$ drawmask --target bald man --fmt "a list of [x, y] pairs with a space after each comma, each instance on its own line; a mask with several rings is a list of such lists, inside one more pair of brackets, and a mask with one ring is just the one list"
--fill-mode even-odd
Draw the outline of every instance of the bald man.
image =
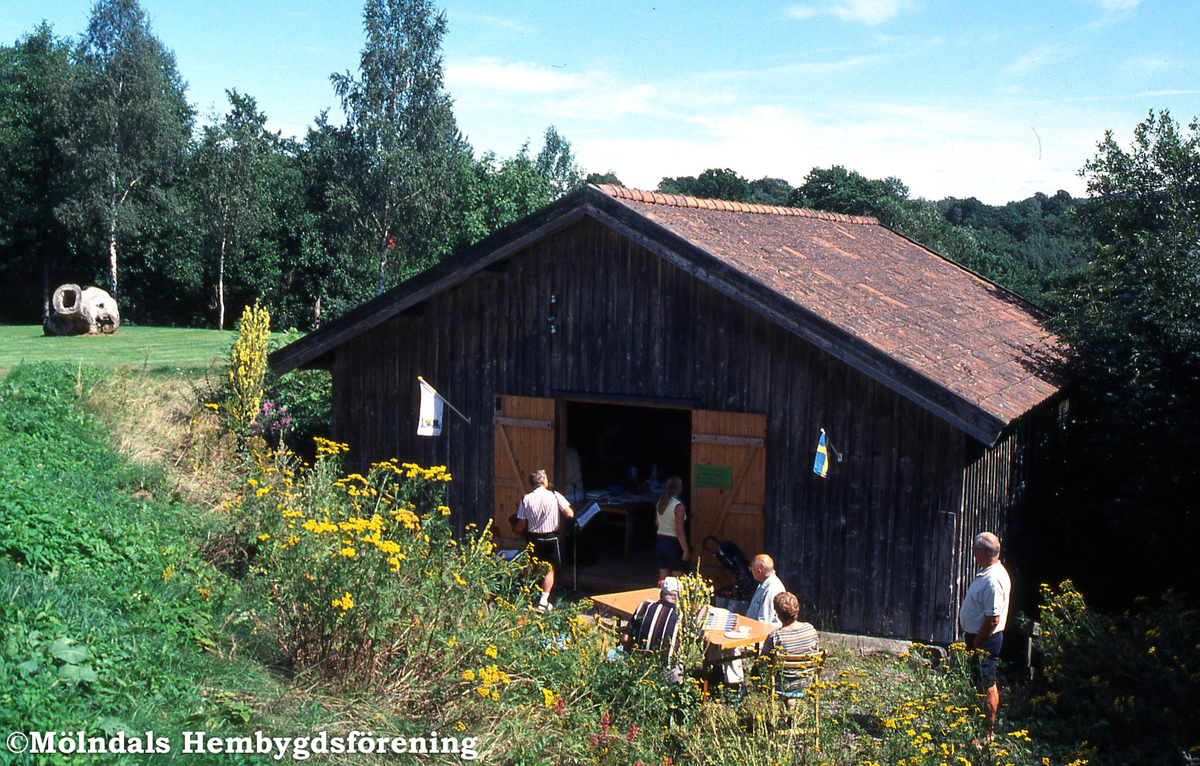
[[[756, 555], [750, 565], [751, 574], [759, 584], [744, 615], [755, 620], [777, 626], [783, 625], [775, 610], [774, 605], [775, 596], [787, 591], [781, 580], [775, 573], [775, 566], [772, 558], [766, 554]], [[729, 684], [741, 683], [744, 679], [744, 671], [741, 660], [730, 661], [726, 658], [742, 656], [742, 648], [722, 650], [710, 647], [708, 659], [724, 658], [725, 662], [720, 663], [725, 682]]]
[[977, 656], [977, 670], [979, 687], [984, 696], [984, 706], [987, 742], [993, 741], [995, 721], [999, 702], [998, 688], [996, 684], [997, 658], [1001, 649], [1007, 620], [1011, 583], [1008, 572], [999, 559], [1000, 542], [995, 534], [984, 532], [974, 537], [972, 553], [978, 568], [976, 576], [969, 587], [960, 608], [959, 621], [968, 649], [980, 650]]
[[766, 554], [758, 554], [753, 560], [750, 566], [751, 574], [759, 584], [751, 600], [746, 612], [746, 616], [759, 621], [781, 627], [782, 623], [776, 612], [774, 606], [774, 598], [787, 590], [775, 571], [775, 566], [772, 558]]

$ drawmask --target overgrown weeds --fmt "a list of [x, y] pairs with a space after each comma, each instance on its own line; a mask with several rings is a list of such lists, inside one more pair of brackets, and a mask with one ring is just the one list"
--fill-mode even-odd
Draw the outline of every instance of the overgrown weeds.
[[1042, 651], [1044, 680], [1032, 702], [1037, 729], [1057, 741], [1077, 744], [1079, 750], [1100, 755], [1099, 760], [1116, 763], [1153, 764], [1200, 761], [1200, 611], [1170, 590], [1158, 600], [1139, 598], [1135, 608], [1116, 615], [1099, 613], [1090, 608], [1072, 582], [1067, 581], [1054, 588], [1043, 584], [1039, 613], [1043, 635], [1038, 643]]

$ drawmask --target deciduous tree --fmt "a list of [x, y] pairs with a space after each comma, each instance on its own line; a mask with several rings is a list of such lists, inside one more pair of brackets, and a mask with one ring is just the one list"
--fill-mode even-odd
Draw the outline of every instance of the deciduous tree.
[[710, 199], [721, 199], [735, 201], [749, 201], [751, 196], [750, 183], [733, 170], [727, 169], [707, 169], [697, 177], [663, 178], [657, 190], [663, 193], [678, 194]]
[[572, 150], [570, 142], [560, 135], [552, 124], [545, 130], [543, 147], [537, 156], [535, 166], [538, 173], [544, 180], [550, 201], [557, 199], [580, 187], [583, 182], [583, 177]]
[[1135, 538], [1146, 557], [1134, 560], [1154, 565], [1153, 579], [1160, 588], [1186, 573], [1195, 574], [1189, 547], [1200, 527], [1200, 509], [1194, 490], [1200, 479], [1200, 280], [1200, 125], [1194, 120], [1184, 129], [1164, 111], [1137, 125], [1130, 148], [1120, 146], [1111, 132], [1106, 133], [1095, 157], [1082, 169], [1091, 197], [1083, 210], [1098, 245], [1059, 319], [1057, 328], [1069, 347], [1069, 369], [1079, 389], [1073, 403], [1075, 456], [1070, 487], [1083, 503], [1088, 519], [1110, 534], [1106, 542], [1124, 553]]
[[226, 310], [226, 265], [229, 258], [240, 256], [246, 244], [268, 226], [273, 217], [272, 172], [273, 161], [278, 153], [278, 137], [266, 129], [266, 115], [260, 112], [253, 97], [230, 90], [227, 94], [231, 109], [219, 122], [205, 127], [192, 157], [190, 180], [195, 196], [214, 273], [217, 329], [224, 329]]
[[61, 144], [67, 129], [67, 110], [71, 70], [69, 42], [54, 35], [50, 26], [43, 24], [12, 47], [0, 48], [0, 171], [6, 203], [0, 207], [0, 248], [5, 266], [5, 282], [0, 291], [8, 294], [7, 306], [31, 306], [35, 292], [31, 287], [40, 282], [42, 319], [50, 315], [51, 278], [77, 282], [83, 277], [72, 268], [65, 230], [54, 217], [54, 209], [64, 201], [68, 189]]
[[120, 294], [119, 267], [122, 249], [140, 239], [148, 220], [171, 208], [170, 189], [182, 164], [194, 117], [172, 53], [155, 37], [137, 0], [99, 0], [93, 8], [89, 27], [76, 53], [78, 76], [72, 99], [70, 135], [65, 144], [72, 167], [72, 196], [59, 208], [62, 217], [82, 233], [83, 247], [106, 260], [110, 294], [115, 298]]
[[447, 27], [444, 13], [437, 12], [431, 0], [367, 0], [364, 9], [365, 44], [361, 56], [358, 78], [348, 72], [331, 77], [347, 119], [345, 141], [350, 173], [339, 179], [354, 224], [375, 255], [377, 267], [376, 293], [384, 291], [390, 280], [425, 267], [439, 256], [446, 225], [446, 200], [453, 183], [454, 163], [459, 140], [449, 97], [444, 93], [441, 41]]
[[828, 168], [813, 168], [806, 177], [804, 183], [794, 191], [791, 202], [795, 206], [853, 215], [877, 216], [889, 202], [900, 202], [908, 199], [909, 189], [900, 179], [893, 177], [880, 180], [867, 178], [856, 171], [848, 170], [843, 166], [837, 165]]

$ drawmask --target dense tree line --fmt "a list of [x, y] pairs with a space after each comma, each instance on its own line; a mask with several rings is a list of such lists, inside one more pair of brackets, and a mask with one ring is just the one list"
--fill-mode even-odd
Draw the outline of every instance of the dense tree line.
[[446, 18], [427, 0], [366, 0], [364, 11], [365, 40], [358, 72], [333, 74], [332, 87], [347, 120], [339, 124], [320, 114], [303, 140], [272, 133], [253, 96], [229, 88], [227, 108], [199, 125], [171, 51], [156, 38], [137, 0], [98, 0], [86, 31], [75, 41], [57, 36], [45, 23], [0, 52], [0, 178], [8, 191], [0, 215], [0, 257], [6, 277], [0, 285], [0, 321], [34, 323], [46, 315], [52, 288], [63, 282], [98, 284], [116, 296], [126, 319], [142, 323], [227, 327], [243, 306], [260, 297], [270, 304], [280, 325], [310, 328], [381, 291], [478, 238], [536, 209], [583, 182], [568, 141], [550, 126], [536, 155], [528, 146], [512, 157], [478, 156], [459, 132], [443, 82], [441, 47]]
[[[450, 99], [443, 87], [441, 47], [446, 21], [429, 0], [366, 0], [364, 11], [365, 40], [358, 71], [331, 74], [332, 87], [346, 120], [337, 124], [323, 112], [299, 141], [271, 133], [254, 97], [230, 88], [224, 113], [197, 120], [170, 50], [156, 38], [136, 0], [99, 0], [86, 31], [74, 43], [44, 24], [0, 52], [0, 175], [12, 191], [0, 213], [0, 252], [8, 278], [0, 286], [0, 321], [31, 322], [47, 314], [50, 290], [62, 281], [102, 284], [117, 297], [126, 318], [138, 322], [226, 327], [239, 308], [261, 296], [282, 325], [311, 328], [585, 182], [568, 143], [551, 125], [536, 155], [527, 147], [511, 158], [475, 152], [457, 130]], [[695, 177], [663, 178], [660, 191], [876, 216], [893, 228], [1043, 305], [1051, 305], [1086, 259], [1074, 211], [1080, 204], [1064, 192], [994, 207], [973, 199], [915, 200], [899, 178], [874, 180], [838, 166], [813, 169], [798, 188], [779, 178], [746, 179], [729, 169], [709, 169]], [[588, 183], [620, 183], [612, 171], [586, 177]]]

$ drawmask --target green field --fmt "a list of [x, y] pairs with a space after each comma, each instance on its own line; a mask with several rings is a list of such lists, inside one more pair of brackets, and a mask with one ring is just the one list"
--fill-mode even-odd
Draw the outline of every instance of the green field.
[[204, 369], [227, 358], [228, 350], [235, 337], [235, 332], [197, 329], [123, 326], [114, 335], [78, 336], [44, 336], [41, 326], [0, 326], [0, 375], [23, 363], [42, 361], [89, 364], [104, 367], [117, 367], [128, 365], [149, 370], [168, 369]]

